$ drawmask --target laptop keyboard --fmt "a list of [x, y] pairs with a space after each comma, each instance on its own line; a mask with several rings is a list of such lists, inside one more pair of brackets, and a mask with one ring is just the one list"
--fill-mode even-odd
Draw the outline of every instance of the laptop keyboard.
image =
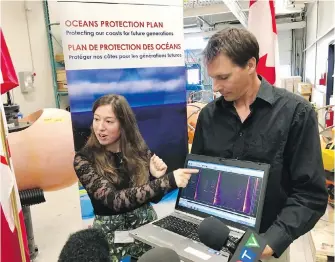
[[[152, 224], [160, 227], [185, 237], [187, 238], [198, 242], [201, 243], [201, 242], [198, 236], [198, 231], [199, 225], [185, 220], [183, 220], [174, 216], [168, 216], [159, 220], [152, 223]], [[231, 253], [230, 253], [229, 249], [225, 246], [220, 250], [220, 255], [229, 257]], [[240, 237], [236, 237], [230, 234], [229, 239], [236, 244], [239, 241]]]
[[197, 224], [186, 221], [173, 216], [168, 216], [164, 218], [155, 222], [153, 222], [153, 224], [160, 227], [173, 232], [180, 235], [198, 242], [200, 242], [200, 240], [198, 236], [198, 231], [199, 225]]

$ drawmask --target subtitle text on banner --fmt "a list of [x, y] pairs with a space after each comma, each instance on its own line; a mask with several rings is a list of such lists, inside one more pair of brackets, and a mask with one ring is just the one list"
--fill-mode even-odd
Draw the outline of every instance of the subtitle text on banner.
[[[64, 33], [68, 36], [97, 38], [101, 37], [101, 41], [97, 40], [89, 43], [67, 43], [68, 60], [92, 60], [107, 59], [105, 60], [144, 59], [181, 58], [183, 54], [181, 43], [170, 43], [161, 39], [157, 42], [157, 37], [167, 37], [166, 40], [175, 34], [164, 29], [164, 22], [158, 21], [105, 21], [65, 20], [64, 24], [66, 29]], [[142, 37], [146, 38], [146, 40], [135, 41]], [[127, 43], [127, 36], [132, 38]]]

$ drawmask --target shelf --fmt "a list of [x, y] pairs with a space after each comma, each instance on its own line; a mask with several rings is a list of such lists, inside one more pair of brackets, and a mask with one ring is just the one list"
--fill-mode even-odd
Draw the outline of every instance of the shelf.
[[63, 61], [60, 61], [59, 57], [56, 58], [54, 50], [54, 41], [61, 47], [60, 43], [53, 34], [51, 29], [55, 26], [59, 26], [61, 24], [57, 23], [51, 23], [49, 13], [48, 2], [49, 1], [45, 0], [43, 2], [43, 6], [45, 22], [46, 27], [47, 35], [49, 50], [50, 61], [51, 65], [54, 94], [56, 107], [60, 108], [61, 103], [60, 102], [61, 97], [67, 96], [68, 95], [68, 91], [67, 90], [61, 91], [59, 91], [59, 86], [57, 80], [57, 70], [62, 69], [64, 69], [65, 66]]

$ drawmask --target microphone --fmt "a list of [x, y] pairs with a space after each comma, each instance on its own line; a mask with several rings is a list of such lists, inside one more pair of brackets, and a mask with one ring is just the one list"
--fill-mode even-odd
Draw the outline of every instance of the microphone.
[[259, 261], [261, 255], [266, 246], [266, 240], [262, 237], [250, 229], [246, 231], [241, 239], [237, 241], [229, 235], [230, 230], [225, 224], [216, 218], [210, 217], [205, 219], [200, 223], [199, 228], [199, 238], [201, 242], [210, 248], [219, 251], [223, 248], [226, 247], [230, 253], [229, 262], [239, 262], [244, 261], [251, 262], [255, 262]]
[[59, 257], [58, 262], [110, 262], [110, 249], [105, 235], [102, 231], [95, 229], [91, 228], [76, 232], [69, 237], [62, 249]]
[[148, 251], [141, 256], [138, 260], [138, 262], [179, 262], [181, 261], [177, 253], [173, 250], [168, 248], [162, 247], [157, 247]]
[[214, 250], [219, 251], [224, 247], [225, 247], [229, 250], [225, 250], [230, 256], [235, 252], [236, 248], [236, 244], [231, 236], [229, 236], [230, 230], [226, 225], [216, 218], [212, 217], [208, 217], [201, 222], [199, 226], [198, 233], [199, 238], [202, 243]]

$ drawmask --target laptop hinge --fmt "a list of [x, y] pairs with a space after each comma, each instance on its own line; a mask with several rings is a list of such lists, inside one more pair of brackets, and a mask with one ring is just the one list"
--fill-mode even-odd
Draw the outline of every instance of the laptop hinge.
[[192, 215], [192, 214], [177, 210], [175, 210], [175, 213], [179, 214], [183, 216], [190, 217], [200, 221], [204, 220], [204, 218], [198, 216]]
[[229, 226], [227, 227], [232, 231], [234, 231], [238, 233], [244, 234], [246, 232], [244, 230]]

